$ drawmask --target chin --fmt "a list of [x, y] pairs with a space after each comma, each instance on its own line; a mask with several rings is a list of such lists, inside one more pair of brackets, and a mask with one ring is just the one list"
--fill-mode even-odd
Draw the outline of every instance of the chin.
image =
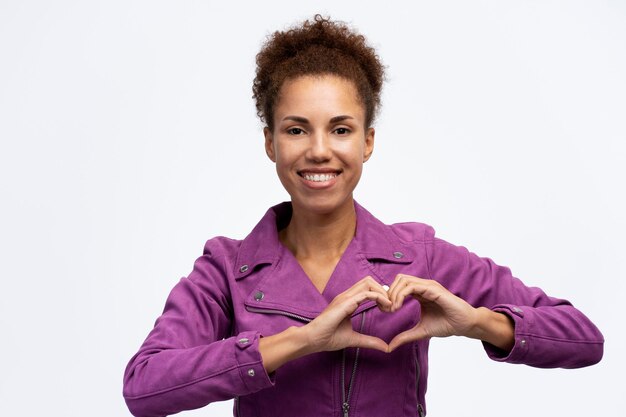
[[350, 195], [342, 198], [335, 197], [319, 198], [294, 199], [292, 196], [292, 204], [293, 204], [303, 210], [312, 214], [323, 215], [328, 215], [345, 208], [345, 205], [353, 205], [352, 195]]

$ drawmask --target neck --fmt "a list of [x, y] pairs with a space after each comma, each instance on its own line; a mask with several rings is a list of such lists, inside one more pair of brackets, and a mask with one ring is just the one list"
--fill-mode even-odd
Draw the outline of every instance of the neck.
[[340, 258], [354, 236], [356, 228], [356, 213], [353, 199], [351, 198], [338, 209], [330, 213], [319, 214], [300, 209], [292, 204], [292, 215], [289, 225], [279, 232], [279, 239], [298, 259], [315, 258]]

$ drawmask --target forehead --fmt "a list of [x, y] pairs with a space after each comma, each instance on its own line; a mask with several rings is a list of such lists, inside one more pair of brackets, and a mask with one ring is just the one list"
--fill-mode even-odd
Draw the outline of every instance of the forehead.
[[314, 115], [322, 117], [326, 116], [333, 117], [339, 114], [347, 114], [359, 119], [363, 119], [365, 110], [353, 81], [334, 75], [319, 75], [311, 76], [307, 75], [285, 81], [281, 87], [275, 109], [275, 116], [278, 121], [287, 114], [296, 114], [310, 117]]

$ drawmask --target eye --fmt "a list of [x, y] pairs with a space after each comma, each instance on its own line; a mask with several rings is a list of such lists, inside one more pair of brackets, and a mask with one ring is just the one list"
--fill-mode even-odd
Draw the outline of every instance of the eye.
[[295, 127], [291, 128], [290, 127], [287, 131], [288, 134], [293, 135], [300, 135], [304, 133], [304, 132], [301, 128]]
[[340, 128], [335, 129], [335, 133], [339, 135], [346, 135], [350, 133], [351, 132], [348, 128], [342, 127], [338, 127]]

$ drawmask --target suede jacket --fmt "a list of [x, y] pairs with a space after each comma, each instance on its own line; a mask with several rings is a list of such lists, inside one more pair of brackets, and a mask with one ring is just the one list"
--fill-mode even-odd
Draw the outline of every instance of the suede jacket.
[[[390, 353], [354, 348], [313, 354], [288, 362], [271, 374], [265, 371], [259, 349], [259, 339], [311, 321], [339, 294], [367, 275], [388, 286], [399, 273], [435, 280], [473, 306], [483, 306], [510, 316], [515, 323], [515, 343], [511, 351], [505, 352], [483, 342], [487, 356], [494, 360], [546, 368], [556, 367], [569, 368], [583, 367], [598, 362], [603, 355], [603, 336], [593, 323], [566, 300], [550, 297], [538, 288], [526, 286], [511, 274], [510, 269], [436, 237], [433, 228], [423, 223], [404, 223], [385, 225], [355, 202], [357, 222], [355, 236], [345, 251], [322, 293], [317, 290], [291, 253], [278, 240], [278, 230], [287, 224], [291, 215], [291, 203], [282, 203], [270, 209], [244, 241], [218, 237], [208, 240], [188, 277], [181, 278], [169, 294], [163, 312], [137, 353], [130, 360], [124, 372], [123, 396], [131, 413], [138, 417], [166, 416], [185, 410], [200, 408], [210, 403], [234, 398], [234, 415], [245, 417], [319, 416], [338, 417], [393, 416], [424, 416], [428, 370], [428, 340], [408, 343]], [[376, 336], [388, 342], [397, 334], [414, 326], [420, 319], [420, 303], [410, 296], [399, 311], [391, 314], [380, 311], [372, 300], [361, 304], [352, 316], [353, 329]]]

